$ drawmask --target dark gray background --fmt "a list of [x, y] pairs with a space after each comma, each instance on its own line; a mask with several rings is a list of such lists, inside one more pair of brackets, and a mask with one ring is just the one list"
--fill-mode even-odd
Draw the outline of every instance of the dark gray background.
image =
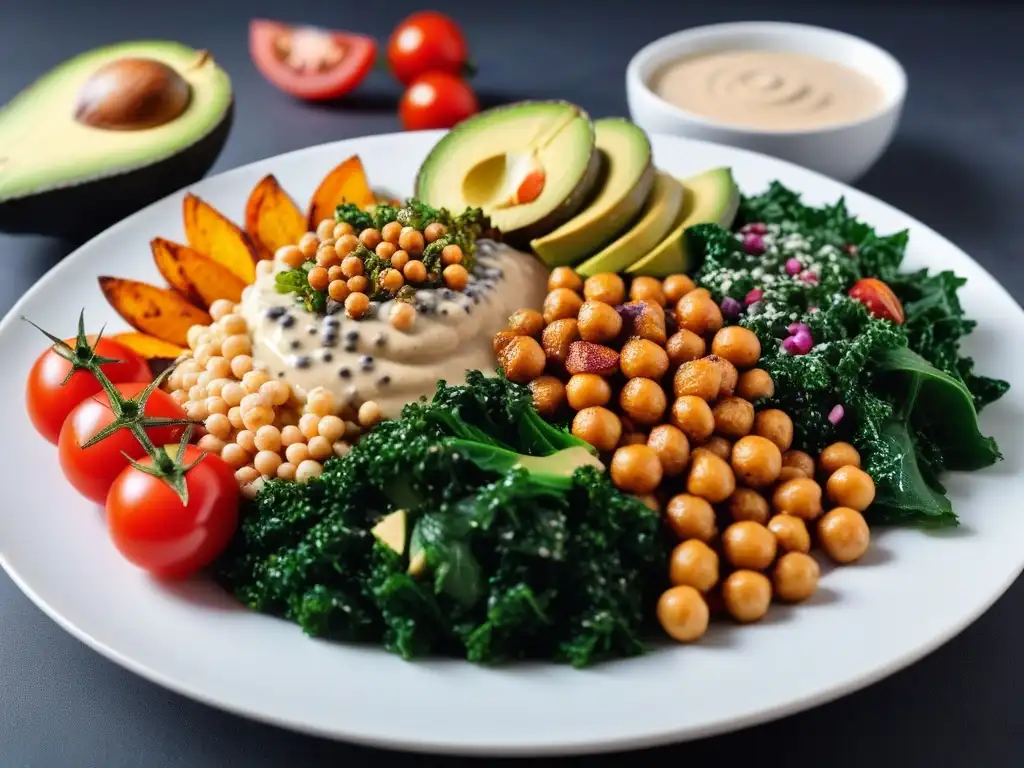
[[[824, 24], [865, 36], [894, 52], [909, 71], [910, 93], [904, 120], [891, 150], [859, 186], [936, 227], [986, 266], [1020, 300], [1024, 293], [1024, 234], [1024, 71], [1020, 37], [1024, 16], [1020, 3], [864, 2], [739, 2], [516, 0], [505, 4], [443, 1], [434, 4], [463, 22], [482, 73], [475, 83], [486, 105], [526, 97], [570, 98], [597, 116], [625, 113], [624, 70], [630, 55], [649, 40], [679, 28], [716, 21], [774, 19]], [[0, 574], [0, 767], [9, 768], [224, 766], [369, 765], [385, 753], [299, 736], [227, 715], [160, 689], [106, 661], [60, 630]], [[620, 766], [667, 760], [688, 764], [753, 764], [775, 755], [791, 766], [1020, 766], [1024, 760], [1024, 710], [1019, 685], [1024, 668], [1019, 642], [1024, 585], [1020, 580], [981, 620], [932, 656], [864, 692], [802, 715], [732, 735], [608, 760]], [[214, 172], [327, 140], [398, 130], [394, 107], [399, 91], [382, 73], [374, 73], [359, 95], [343, 105], [320, 107], [297, 104], [265, 83], [247, 59], [247, 19], [255, 15], [362, 31], [382, 37], [416, 4], [319, 0], [254, 1], [232, 7], [214, 0], [131, 4], [109, 0], [0, 0], [0, 104], [41, 73], [74, 53], [117, 40], [163, 37], [210, 49], [233, 78], [237, 108], [234, 130]], [[0, 236], [0, 309], [4, 310], [73, 246], [43, 238]], [[409, 756], [406, 765], [469, 764], [465, 761]], [[680, 691], [677, 707], [700, 706], [699, 695]], [[970, 562], [949, 564], [967, 570]]]

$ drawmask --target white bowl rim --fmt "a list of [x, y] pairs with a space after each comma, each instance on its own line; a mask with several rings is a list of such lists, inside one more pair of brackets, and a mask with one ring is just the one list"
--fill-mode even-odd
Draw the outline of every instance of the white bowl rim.
[[[734, 135], [755, 135], [780, 137], [818, 135], [859, 127], [901, 108], [908, 89], [908, 80], [905, 69], [895, 56], [877, 44], [851, 33], [823, 26], [791, 22], [767, 21], [741, 21], [710, 24], [682, 29], [651, 41], [634, 54], [627, 66], [626, 75], [627, 87], [636, 87], [660, 109], [677, 118]], [[884, 103], [864, 117], [810, 128], [777, 130], [731, 124], [711, 119], [677, 106], [659, 96], [649, 86], [646, 78], [641, 76], [641, 71], [653, 57], [697, 36], [714, 36], [756, 31], [781, 33], [793, 36], [831, 36], [866, 48], [892, 69], [892, 79], [881, 84], [886, 95]]]

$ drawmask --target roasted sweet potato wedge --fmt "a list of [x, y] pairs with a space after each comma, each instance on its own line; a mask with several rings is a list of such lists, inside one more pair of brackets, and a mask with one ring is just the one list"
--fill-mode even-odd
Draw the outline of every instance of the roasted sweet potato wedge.
[[206, 311], [192, 304], [182, 295], [171, 289], [157, 287], [135, 280], [105, 276], [100, 276], [98, 280], [103, 293], [113, 308], [131, 325], [139, 331], [175, 345], [183, 347], [187, 345], [187, 329], [196, 324], [208, 325], [213, 321]]
[[[172, 288], [179, 292], [194, 304], [204, 307], [208, 306], [185, 274], [178, 257], [181, 250], [194, 251], [186, 246], [161, 238], [154, 238], [151, 242], [151, 249], [155, 263], [160, 273]], [[238, 279], [232, 272], [232, 277]]]
[[175, 359], [186, 350], [186, 348], [140, 332], [126, 332], [115, 334], [112, 338], [148, 360], [157, 359]]
[[368, 182], [362, 162], [358, 156], [352, 156], [341, 163], [326, 176], [314, 194], [309, 207], [307, 222], [309, 230], [315, 231], [319, 223], [326, 218], [333, 218], [336, 207], [344, 202], [353, 203], [363, 208], [373, 205], [376, 201], [376, 197]]
[[238, 303], [247, 284], [225, 266], [187, 247], [182, 247], [176, 255], [181, 271], [201, 300], [203, 306], [208, 307], [217, 299], [225, 299]]
[[189, 246], [226, 267], [249, 285], [255, 280], [255, 262], [258, 258], [257, 250], [251, 238], [236, 225], [210, 205], [195, 195], [189, 193], [184, 197], [183, 212], [185, 229]]
[[257, 247], [261, 259], [271, 258], [277, 249], [284, 246], [296, 244], [300, 238], [307, 230], [307, 222], [299, 208], [281, 187], [274, 175], [268, 175], [262, 179], [252, 192], [247, 202], [245, 216], [245, 228]]

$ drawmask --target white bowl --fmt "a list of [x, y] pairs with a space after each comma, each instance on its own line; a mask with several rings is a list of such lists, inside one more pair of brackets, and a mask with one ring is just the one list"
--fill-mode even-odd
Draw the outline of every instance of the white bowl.
[[[818, 171], [844, 182], [855, 180], [870, 168], [888, 146], [899, 122], [907, 89], [906, 74], [897, 60], [884, 50], [858, 37], [821, 27], [777, 22], [740, 22], [696, 27], [665, 36], [645, 46], [631, 59], [626, 72], [627, 99], [632, 120], [645, 131], [690, 137], [739, 147], [779, 157]], [[677, 107], [658, 96], [650, 87], [650, 79], [660, 67], [682, 56], [721, 50], [761, 50], [803, 53], [845, 65], [868, 77], [882, 88], [884, 99], [882, 105], [867, 118], [802, 130], [766, 130], [721, 123]]]

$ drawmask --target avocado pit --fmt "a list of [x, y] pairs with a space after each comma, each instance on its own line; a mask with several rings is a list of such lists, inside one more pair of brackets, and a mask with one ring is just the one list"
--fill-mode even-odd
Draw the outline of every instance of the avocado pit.
[[130, 131], [149, 129], [170, 123], [185, 112], [191, 102], [191, 87], [179, 73], [163, 62], [147, 58], [124, 57], [110, 62], [99, 69], [85, 82], [80, 91], [74, 113], [75, 120], [83, 124], [98, 129]]
[[344, 57], [345, 52], [343, 47], [333, 35], [317, 29], [308, 27], [292, 29], [282, 28], [275, 41], [275, 52], [281, 61], [298, 73], [313, 73], [326, 71], [338, 65]]
[[546, 172], [536, 151], [524, 152], [511, 152], [491, 157], [479, 163], [469, 171], [463, 181], [463, 194], [468, 204], [487, 209], [504, 208], [532, 203], [540, 197], [546, 181]]

